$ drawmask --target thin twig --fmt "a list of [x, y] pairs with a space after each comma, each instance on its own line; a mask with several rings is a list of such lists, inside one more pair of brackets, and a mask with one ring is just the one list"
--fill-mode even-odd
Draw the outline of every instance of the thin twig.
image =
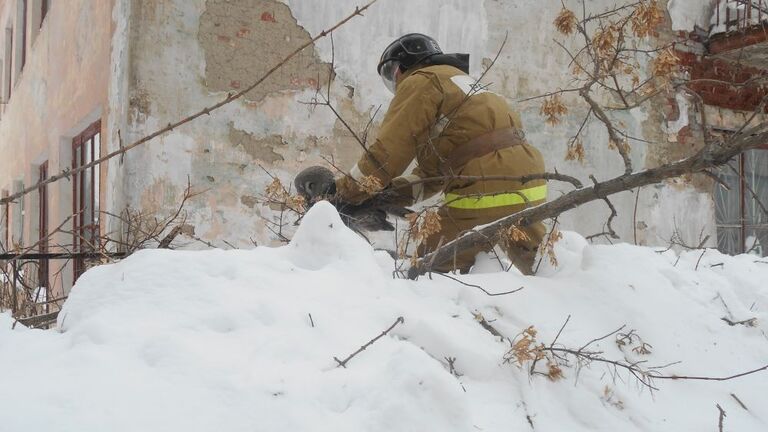
[[378, 340], [386, 335], [399, 324], [404, 324], [404, 317], [398, 317], [393, 324], [379, 335], [372, 339], [368, 342], [362, 346], [356, 351], [351, 354], [346, 358], [344, 360], [340, 360], [336, 357], [332, 358], [337, 362], [337, 367], [341, 367], [346, 368], [346, 364], [353, 358], [358, 354], [366, 349], [373, 344]]
[[745, 404], [733, 393], [730, 393], [730, 394], [734, 400], [736, 400], [739, 405], [746, 411], [749, 411]]
[[467, 283], [447, 274], [438, 272], [434, 274], [436, 274], [452, 280], [468, 287], [476, 288], [480, 290], [487, 295], [492, 297], [512, 294], [521, 291], [525, 287], [520, 287], [516, 289], [509, 291], [497, 293], [492, 293], [486, 290], [482, 287], [478, 285]]
[[722, 407], [718, 404], [716, 404], [716, 406], [719, 412], [719, 416], [718, 425], [719, 432], [723, 432], [724, 420], [725, 416], [726, 418], [726, 413]]

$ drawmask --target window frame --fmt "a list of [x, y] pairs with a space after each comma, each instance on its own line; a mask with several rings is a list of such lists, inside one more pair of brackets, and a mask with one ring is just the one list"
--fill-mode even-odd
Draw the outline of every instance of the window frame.
[[43, 24], [44, 23], [47, 16], [50, 11], [52, 5], [49, 2], [49, 0], [41, 0], [40, 11], [41, 15], [40, 16], [39, 29], [42, 28]]
[[[750, 189], [755, 190], [753, 186], [748, 186], [746, 176], [746, 156], [743, 152], [735, 157], [734, 165], [728, 165], [738, 171], [737, 175], [738, 177], [738, 197], [738, 224], [720, 222], [716, 214], [715, 227], [718, 232], [718, 249], [725, 253], [729, 253], [729, 251], [724, 251], [720, 241], [719, 229], [738, 229], [738, 240], [739, 250], [736, 252], [741, 254], [751, 252], [755, 245], [747, 245], [747, 232], [750, 228], [754, 229], [755, 225], [747, 223], [748, 217], [747, 213], [748, 203], [749, 199], [756, 200]], [[768, 143], [752, 149], [754, 151], [764, 151], [768, 152]], [[715, 187], [723, 187], [716, 183]], [[719, 131], [727, 134], [729, 131]], [[768, 206], [766, 202], [761, 203]], [[716, 201], [715, 205], [718, 205]]]
[[[83, 243], [85, 238], [98, 239], [100, 234], [100, 221], [97, 209], [98, 201], [100, 174], [99, 164], [78, 173], [72, 175], [73, 193], [72, 197], [73, 207], [73, 248], [75, 252], [92, 252], [96, 250], [96, 245]], [[72, 140], [72, 169], [76, 169], [97, 159], [100, 152], [101, 136], [101, 120], [97, 120]], [[74, 282], [85, 270], [85, 259], [81, 258], [73, 259], [74, 267]], [[82, 151], [90, 145], [90, 153]], [[91, 214], [82, 214], [88, 210]], [[86, 225], [85, 221], [92, 222]]]
[[27, 45], [28, 15], [29, 9], [28, 4], [28, 0], [20, 0], [20, 5], [22, 9], [21, 14], [20, 30], [21, 34], [21, 48], [20, 71], [24, 71], [23, 70], [26, 64], [27, 56]]
[[[38, 189], [38, 227], [39, 237], [38, 247], [39, 253], [44, 254], [49, 253], [49, 233], [48, 214], [49, 210], [48, 185], [41, 185]], [[41, 259], [38, 268], [38, 286], [45, 288], [47, 296], [50, 285], [49, 259]], [[38, 181], [42, 182], [48, 179], [49, 173], [49, 162], [46, 161], [39, 165], [38, 172]]]
[[[4, 237], [6, 237], [2, 239], [3, 245], [6, 251], [10, 251], [10, 202], [6, 202], [3, 206], [2, 213], [3, 211]], [[4, 199], [10, 195], [8, 190], [3, 190], [0, 196]]]
[[4, 83], [5, 91], [7, 92], [5, 102], [9, 104], [13, 91], [13, 83], [14, 65], [13, 61], [14, 51], [14, 28], [12, 26], [6, 28], [5, 56], [7, 60], [7, 64], [5, 65], [4, 78], [5, 82]]

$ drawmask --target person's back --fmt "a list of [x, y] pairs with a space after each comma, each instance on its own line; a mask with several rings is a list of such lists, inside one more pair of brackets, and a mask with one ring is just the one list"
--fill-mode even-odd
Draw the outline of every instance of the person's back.
[[[409, 71], [399, 84], [398, 91], [417, 93], [423, 103], [414, 108], [418, 111], [431, 111], [430, 105], [439, 100], [434, 118], [426, 135], [417, 140], [416, 155], [419, 177], [445, 177], [447, 181], [422, 195], [429, 196], [439, 188], [446, 196], [440, 211], [442, 230], [424, 240], [418, 254], [423, 255], [437, 247], [442, 239], [444, 244], [476, 226], [486, 224], [530, 206], [540, 204], [547, 197], [545, 180], [536, 180], [525, 183], [505, 180], [461, 180], [454, 177], [516, 177], [544, 172], [543, 159], [537, 150], [520, 138], [514, 146], [509, 140], [510, 134], [522, 138], [522, 126], [518, 115], [510, 110], [504, 98], [482, 87], [477, 81], [453, 66], [443, 65], [430, 65]], [[519, 258], [518, 267], [525, 273], [531, 272], [536, 249], [544, 234], [543, 224], [522, 228], [516, 241], [503, 242], [512, 258]], [[442, 266], [436, 270], [446, 271], [456, 268], [466, 272], [471, 266], [478, 251], [490, 249], [486, 246], [471, 250], [457, 251], [456, 261]], [[423, 121], [423, 116], [407, 111], [401, 116], [410, 123]], [[410, 130], [421, 130], [423, 125], [395, 123], [390, 127], [404, 127]], [[494, 132], [501, 138], [500, 144], [479, 145], [482, 141], [494, 140]], [[436, 97], [431, 93], [440, 93], [440, 98]]]

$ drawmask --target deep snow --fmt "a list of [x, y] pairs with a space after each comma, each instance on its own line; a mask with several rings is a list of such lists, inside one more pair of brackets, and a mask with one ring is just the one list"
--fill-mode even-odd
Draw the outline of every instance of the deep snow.
[[[313, 207], [288, 247], [225, 251], [141, 251], [119, 263], [90, 269], [78, 282], [59, 317], [59, 331], [11, 329], [12, 319], [0, 313], [0, 431], [402, 431], [530, 431], [529, 418], [536, 431], [717, 431], [718, 403], [726, 410], [725, 431], [765, 431], [768, 427], [768, 371], [725, 382], [656, 380], [657, 391], [649, 392], [624, 372], [614, 373], [598, 363], [584, 369], [564, 368], [564, 379], [553, 381], [502, 361], [510, 346], [478, 325], [478, 313], [509, 338], [534, 325], [540, 342], [550, 343], [568, 316], [572, 316], [557, 342], [574, 349], [625, 324], [650, 345], [651, 354], [641, 355], [618, 346], [614, 335], [592, 346], [611, 359], [645, 360], [649, 366], [680, 362], [660, 371], [665, 374], [725, 376], [768, 364], [766, 325], [768, 302], [768, 265], [753, 256], [728, 257], [713, 251], [677, 254], [628, 245], [593, 246], [572, 232], [557, 244], [558, 268], [545, 262], [537, 278], [495, 271], [489, 259], [481, 266], [490, 272], [460, 277], [495, 293], [524, 286], [521, 292], [496, 298], [441, 276], [412, 282], [392, 278], [393, 261], [344, 227], [332, 206], [321, 203]], [[333, 357], [344, 358], [403, 316], [405, 322], [350, 361], [347, 368], [337, 368]], [[757, 318], [757, 326], [728, 326], [721, 317], [738, 320]], [[458, 377], [449, 373], [446, 357], [454, 357]]]

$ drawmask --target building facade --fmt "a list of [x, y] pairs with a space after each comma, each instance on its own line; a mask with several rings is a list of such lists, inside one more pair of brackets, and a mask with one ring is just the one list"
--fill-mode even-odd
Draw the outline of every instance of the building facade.
[[[585, 162], [565, 161], [566, 141], [578, 130], [588, 107], [572, 96], [564, 96], [572, 108], [557, 127], [548, 126], [539, 112], [540, 103], [523, 100], [568, 86], [569, 57], [553, 40], [565, 40], [551, 24], [560, 9], [560, 2], [479, 0], [380, 0], [370, 10], [301, 53], [242, 98], [95, 167], [53, 183], [2, 207], [0, 232], [4, 250], [87, 251], [100, 236], [111, 234], [119, 241], [109, 247], [118, 251], [126, 222], [115, 216], [128, 209], [164, 216], [174, 212], [188, 184], [202, 192], [185, 206], [190, 238], [214, 247], [246, 247], [276, 240], [267, 226], [276, 213], [258, 202], [274, 175], [288, 184], [299, 169], [316, 163], [351, 168], [362, 150], [343, 122], [360, 132], [371, 122], [373, 136], [390, 97], [374, 70], [382, 49], [395, 37], [412, 31], [435, 36], [446, 51], [471, 53], [472, 74], [477, 76], [499, 55], [484, 80], [522, 114], [527, 138], [544, 153], [550, 170], [573, 174], [588, 182], [589, 174], [605, 180], [624, 171], [619, 154], [606, 148], [606, 129], [593, 120], [584, 127]], [[61, 171], [84, 165], [246, 88], [295, 49], [355, 10], [358, 0], [315, 2], [293, 0], [0, 0], [0, 61], [2, 77], [0, 116], [0, 189], [6, 197]], [[766, 219], [746, 188], [765, 196], [766, 155], [755, 150], [736, 163], [737, 174], [725, 179], [736, 187], [725, 195], [708, 177], [680, 179], [616, 195], [613, 200], [619, 214], [613, 226], [623, 241], [647, 245], [666, 245], [672, 237], [690, 245], [717, 246], [734, 253], [749, 250], [749, 240], [761, 248]], [[712, 41], [741, 37], [765, 24], [761, 14], [727, 1], [692, 0], [671, 2], [659, 39], [661, 43], [682, 38], [689, 42], [678, 47], [691, 73], [706, 76], [736, 62], [728, 52], [745, 47], [721, 42], [712, 54]], [[636, 141], [630, 149], [637, 168], [652, 167], [688, 154], [701, 140], [703, 124], [693, 102], [681, 92], [647, 108], [616, 113], [615, 118]], [[31, 263], [49, 300], [65, 296], [86, 263], [71, 259]], [[707, 100], [709, 127], [725, 133], [741, 124], [753, 107], [744, 93], [732, 95], [735, 101]], [[560, 218], [561, 227], [587, 235], [603, 231], [610, 210], [598, 202], [579, 207]], [[759, 38], [750, 37], [748, 46], [755, 64], [731, 66], [751, 77], [766, 73]], [[329, 99], [344, 121], [326, 107], [312, 103], [330, 81]], [[591, 12], [602, 11], [616, 2], [603, 0], [587, 2]], [[567, 191], [569, 187], [551, 184], [550, 198]]]

